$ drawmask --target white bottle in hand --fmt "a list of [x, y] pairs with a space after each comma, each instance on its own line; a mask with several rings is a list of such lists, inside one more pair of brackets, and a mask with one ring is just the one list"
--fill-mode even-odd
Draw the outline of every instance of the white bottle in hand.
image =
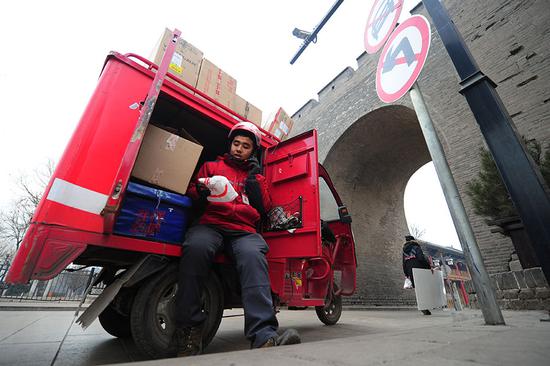
[[208, 201], [213, 202], [230, 202], [234, 200], [238, 195], [234, 188], [231, 184], [229, 180], [224, 176], [214, 176], [206, 178], [199, 178], [198, 181], [206, 185], [210, 189], [211, 193], [207, 198]]

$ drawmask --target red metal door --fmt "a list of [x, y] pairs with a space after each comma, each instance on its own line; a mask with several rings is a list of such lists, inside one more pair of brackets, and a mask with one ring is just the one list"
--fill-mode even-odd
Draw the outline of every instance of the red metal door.
[[263, 234], [270, 248], [269, 258], [293, 258], [316, 257], [321, 255], [320, 224], [319, 193], [318, 185], [319, 180], [317, 144], [317, 133], [314, 129], [282, 142], [275, 146], [267, 149], [264, 160], [265, 175], [269, 185], [273, 205], [283, 207], [287, 214], [300, 214], [301, 221], [297, 228], [288, 230], [268, 231]]

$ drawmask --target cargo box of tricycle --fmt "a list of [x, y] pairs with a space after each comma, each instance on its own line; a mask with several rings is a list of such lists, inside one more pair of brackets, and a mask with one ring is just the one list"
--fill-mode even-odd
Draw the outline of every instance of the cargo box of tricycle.
[[[229, 128], [245, 119], [183, 81], [165, 73], [172, 51], [169, 46], [159, 66], [135, 54], [110, 53], [107, 57], [96, 88], [49, 182], [7, 276], [7, 281], [14, 283], [51, 279], [70, 264], [103, 267], [98, 280], [110, 285], [133, 271], [120, 285], [121, 289], [99, 306], [99, 318], [105, 330], [116, 336], [133, 336], [139, 347], [152, 357], [163, 357], [170, 354], [170, 339], [174, 325], [170, 323], [176, 280], [177, 259], [180, 255], [186, 226], [191, 225], [197, 215], [180, 184], [171, 185], [181, 178], [171, 179], [166, 167], [184, 165], [191, 175], [205, 162], [227, 153]], [[262, 129], [260, 156], [274, 207], [270, 214], [278, 217], [277, 225], [265, 224], [260, 231], [269, 246], [268, 258], [270, 278], [275, 305], [297, 307], [315, 306], [320, 319], [327, 324], [334, 324], [341, 315], [341, 297], [355, 292], [356, 263], [351, 219], [324, 168], [317, 162], [317, 132], [313, 130], [283, 141]], [[231, 260], [220, 255], [214, 272], [227, 274], [209, 282], [205, 306], [210, 306], [211, 319], [204, 337], [206, 344], [212, 339], [220, 323], [224, 308], [239, 306], [238, 286], [231, 282]], [[145, 147], [149, 134], [155, 134], [168, 151], [155, 152], [155, 147]], [[130, 324], [132, 319], [153, 319], [150, 328]], [[134, 314], [155, 309], [155, 315], [142, 317]]]

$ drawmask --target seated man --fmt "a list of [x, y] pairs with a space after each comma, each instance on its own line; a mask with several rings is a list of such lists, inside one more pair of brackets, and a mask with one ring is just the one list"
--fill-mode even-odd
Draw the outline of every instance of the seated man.
[[[200, 354], [202, 350], [202, 329], [206, 316], [201, 310], [201, 292], [210, 272], [215, 254], [226, 245], [230, 246], [240, 279], [242, 301], [245, 318], [245, 335], [250, 340], [252, 348], [256, 348], [300, 343], [300, 337], [295, 330], [289, 329], [279, 336], [276, 331], [278, 324], [273, 306], [266, 255], [269, 249], [263, 237], [255, 231], [261, 216], [265, 215], [271, 204], [266, 182], [257, 159], [254, 154], [260, 147], [261, 133], [255, 125], [249, 122], [239, 122], [229, 132], [230, 152], [212, 162], [206, 162], [199, 170], [197, 175], [191, 184], [188, 193], [195, 201], [203, 201], [207, 206], [197, 225], [188, 230], [183, 247], [179, 273], [178, 290], [176, 297], [176, 339], [178, 356], [187, 356]], [[216, 175], [228, 178], [238, 195], [231, 202], [216, 202], [219, 200], [206, 200], [211, 191], [202, 183], [198, 183], [198, 179], [211, 177]]]

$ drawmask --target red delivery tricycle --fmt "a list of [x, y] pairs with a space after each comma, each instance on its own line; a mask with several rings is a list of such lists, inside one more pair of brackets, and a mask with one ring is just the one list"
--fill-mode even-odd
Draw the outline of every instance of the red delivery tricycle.
[[[175, 295], [177, 284], [177, 264], [186, 227], [196, 215], [187, 198], [171, 185], [182, 172], [190, 177], [198, 166], [226, 152], [228, 130], [237, 123], [247, 119], [180, 79], [167, 73], [179, 35], [176, 30], [161, 62], [157, 65], [137, 55], [112, 52], [107, 56], [95, 91], [47, 186], [9, 271], [7, 281], [13, 283], [26, 283], [32, 280], [49, 280], [71, 264], [103, 267], [94, 283], [104, 283], [107, 287], [82, 315], [80, 321], [86, 326], [97, 316], [104, 329], [115, 337], [132, 337], [139, 349], [152, 358], [170, 357], [176, 352], [171, 340], [174, 331]], [[317, 160], [317, 134], [314, 129], [284, 141], [262, 129], [261, 158], [274, 207], [261, 231], [270, 249], [267, 256], [274, 305], [278, 307], [314, 307], [320, 320], [329, 326], [339, 321], [342, 309], [342, 296], [352, 295], [355, 290], [357, 265], [350, 217], [327, 172]], [[220, 253], [204, 290], [202, 307], [208, 316], [204, 334], [204, 346], [212, 340], [221, 322], [224, 309], [241, 307], [237, 273], [230, 260]], [[174, 177], [160, 167], [180, 167]], [[155, 138], [163, 142], [162, 148], [155, 149]], [[200, 146], [198, 154], [192, 145]]]

